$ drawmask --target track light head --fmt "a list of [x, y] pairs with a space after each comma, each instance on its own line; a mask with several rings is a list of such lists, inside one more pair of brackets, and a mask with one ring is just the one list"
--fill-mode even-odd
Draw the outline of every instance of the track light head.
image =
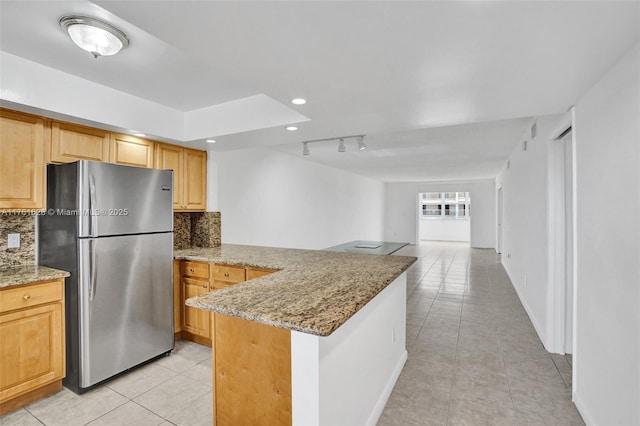
[[303, 142], [303, 155], [310, 155], [310, 151], [308, 147], [308, 142]]
[[344, 139], [340, 138], [340, 144], [339, 142], [338, 152], [346, 152], [346, 149], [344, 143]]
[[359, 136], [358, 139], [358, 147], [361, 151], [366, 149], [366, 145], [364, 142], [364, 136]]

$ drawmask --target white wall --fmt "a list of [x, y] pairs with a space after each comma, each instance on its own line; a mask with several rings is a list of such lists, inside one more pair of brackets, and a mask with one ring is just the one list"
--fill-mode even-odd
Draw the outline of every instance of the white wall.
[[[640, 157], [640, 44], [634, 49], [576, 103], [577, 213], [577, 265], [576, 344], [574, 358], [575, 380], [575, 401], [587, 424], [640, 424]], [[612, 211], [609, 202], [620, 200]]]
[[470, 242], [470, 220], [458, 219], [453, 219], [449, 218], [445, 219], [441, 218], [420, 218], [419, 223], [419, 236], [420, 240], [451, 241]]
[[[547, 200], [548, 188], [548, 137], [556, 128], [563, 116], [545, 116], [537, 118], [537, 137], [531, 140], [529, 129], [525, 131], [509, 158], [509, 168], [505, 167], [496, 180], [496, 190], [501, 187], [503, 191], [503, 221], [502, 262], [545, 347], [550, 348], [547, 334], [548, 294], [549, 289], [548, 272]], [[522, 142], [527, 139], [527, 150], [522, 150]]]
[[267, 149], [251, 149], [220, 153], [209, 152], [211, 160], [217, 164], [217, 183], [210, 174], [208, 185], [209, 191], [217, 188], [217, 204], [222, 216], [222, 242], [227, 243], [313, 249], [320, 249], [354, 240], [381, 240], [383, 236], [384, 183], [311, 162], [302, 158]]
[[406, 272], [391, 283], [352, 317], [329, 336], [322, 337], [291, 331], [291, 356], [292, 408], [293, 426], [330, 425], [334, 426], [375, 425], [379, 418], [407, 359], [406, 342]]
[[385, 191], [384, 239], [390, 241], [401, 241], [416, 244], [418, 236], [418, 194], [422, 192], [470, 192], [471, 203], [470, 212], [471, 219], [470, 226], [470, 246], [476, 248], [495, 248], [496, 231], [495, 184], [494, 180], [480, 180], [478, 181], [441, 182], [386, 183]]
[[5, 52], [0, 52], [1, 71], [0, 76], [0, 99], [24, 106], [26, 111], [110, 129], [137, 130], [146, 134], [159, 136], [172, 140], [183, 140], [184, 116], [182, 112], [111, 88], [25, 59]]

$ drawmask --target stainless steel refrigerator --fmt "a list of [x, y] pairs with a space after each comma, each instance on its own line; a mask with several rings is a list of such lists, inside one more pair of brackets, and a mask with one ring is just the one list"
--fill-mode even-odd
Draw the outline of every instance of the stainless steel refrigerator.
[[84, 160], [79, 162], [47, 166], [47, 211], [39, 217], [39, 264], [65, 270], [72, 274], [65, 282], [66, 344], [66, 377], [62, 384], [79, 394], [103, 381], [142, 363], [171, 351], [174, 347], [172, 266], [173, 254], [172, 171], [146, 169]]

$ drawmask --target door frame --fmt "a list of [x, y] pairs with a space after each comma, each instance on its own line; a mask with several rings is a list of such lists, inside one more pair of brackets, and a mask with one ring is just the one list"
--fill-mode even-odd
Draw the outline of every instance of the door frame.
[[573, 186], [571, 195], [573, 238], [572, 236], [573, 252], [571, 262], [573, 270], [573, 321], [573, 350], [575, 356], [576, 344], [576, 327], [577, 275], [576, 190], [576, 147], [575, 110], [572, 108], [564, 115], [555, 129], [547, 138], [548, 153], [547, 206], [548, 256], [547, 329], [549, 348], [549, 352], [565, 354], [566, 318], [566, 294], [565, 271], [567, 266], [565, 260], [565, 210], [564, 206], [565, 188], [564, 146], [558, 139], [571, 127], [572, 165], [572, 174]]
[[502, 184], [496, 189], [496, 202], [497, 206], [496, 209], [496, 253], [501, 254], [503, 246], [503, 236], [504, 214], [504, 198], [503, 188]]

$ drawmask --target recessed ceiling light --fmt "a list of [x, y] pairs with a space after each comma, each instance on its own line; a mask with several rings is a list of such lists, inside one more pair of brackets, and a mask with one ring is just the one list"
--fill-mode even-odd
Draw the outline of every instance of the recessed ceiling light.
[[140, 137], [144, 137], [147, 135], [139, 132], [134, 132], [133, 135], [136, 136]]
[[289, 131], [294, 131], [299, 129], [295, 126], [288, 126], [284, 128]]
[[214, 139], [207, 139], [206, 142], [209, 143], [216, 143], [216, 140]]
[[294, 98], [296, 99], [292, 99], [291, 102], [292, 103], [296, 105], [304, 105], [306, 102], [306, 100], [302, 98]]
[[65, 16], [60, 19], [59, 23], [62, 28], [70, 37], [77, 46], [90, 53], [96, 58], [103, 56], [109, 56], [117, 54], [120, 50], [128, 46], [129, 41], [125, 33], [111, 25], [105, 22], [90, 17], [82, 16]]

